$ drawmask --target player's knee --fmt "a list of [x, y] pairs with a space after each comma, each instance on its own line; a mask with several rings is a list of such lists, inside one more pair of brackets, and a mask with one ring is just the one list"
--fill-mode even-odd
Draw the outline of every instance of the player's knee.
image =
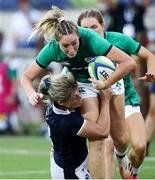
[[144, 157], [146, 153], [146, 143], [142, 142], [144, 143], [141, 142], [136, 144], [133, 146], [133, 147], [137, 155]]
[[127, 146], [128, 143], [126, 138], [121, 138], [120, 142], [122, 145], [123, 146]]
[[117, 147], [122, 149], [126, 149], [128, 144], [128, 143], [125, 138], [120, 138], [119, 141], [115, 140], [114, 143], [115, 147]]
[[118, 142], [123, 145], [126, 146], [128, 143], [128, 133], [126, 131], [125, 133], [119, 136]]

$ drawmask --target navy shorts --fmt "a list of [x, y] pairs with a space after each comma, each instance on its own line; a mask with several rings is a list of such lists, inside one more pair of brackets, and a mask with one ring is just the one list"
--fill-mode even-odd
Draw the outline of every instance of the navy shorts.
[[155, 92], [155, 81], [154, 83], [150, 83], [149, 90], [150, 93], [154, 94]]

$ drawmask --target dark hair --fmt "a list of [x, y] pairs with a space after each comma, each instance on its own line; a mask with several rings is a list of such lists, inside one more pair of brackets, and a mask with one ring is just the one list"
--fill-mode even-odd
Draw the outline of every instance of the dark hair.
[[90, 9], [92, 10], [87, 10], [81, 13], [78, 18], [77, 23], [80, 27], [81, 25], [81, 21], [85, 18], [93, 17], [97, 19], [100, 24], [104, 24], [103, 17], [101, 13], [99, 13], [101, 12], [96, 9]]

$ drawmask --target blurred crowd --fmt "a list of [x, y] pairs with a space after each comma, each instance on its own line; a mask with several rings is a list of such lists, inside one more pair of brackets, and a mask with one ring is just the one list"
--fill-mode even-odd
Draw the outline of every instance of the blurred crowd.
[[[29, 124], [34, 125], [42, 124], [42, 125], [37, 132], [42, 133], [46, 132], [43, 118], [45, 111], [40, 107], [33, 107], [29, 104], [23, 91], [20, 86], [20, 77], [26, 67], [31, 63], [38, 51], [42, 48], [45, 43], [42, 37], [35, 37], [29, 43], [28, 40], [29, 36], [34, 26], [34, 24], [38, 22], [44, 12], [45, 9], [50, 9], [51, 5], [56, 5], [64, 9], [68, 12], [74, 12], [74, 8], [76, 8], [76, 3], [78, 8], [86, 7], [88, 5], [83, 6], [83, 1], [79, 1], [75, 2], [67, 0], [41, 0], [37, 1], [29, 0], [5, 0], [0, 1], [1, 24], [0, 25], [0, 134], [21, 134], [30, 133], [27, 127]], [[143, 45], [153, 52], [155, 52], [155, 22], [153, 22], [155, 11], [155, 0], [93, 0], [95, 7], [92, 7], [100, 10], [104, 18], [107, 31], [113, 31], [122, 32], [138, 40]], [[141, 99], [141, 104], [143, 116], [146, 117], [149, 110], [149, 88], [148, 84], [138, 82], [135, 78], [145, 74], [146, 71], [145, 62], [137, 65], [137, 70], [133, 74], [133, 78]], [[55, 74], [60, 73], [62, 69], [61, 65], [55, 63], [51, 65], [49, 71]], [[5, 18], [9, 13], [9, 23]], [[10, 6], [11, 2], [14, 6]]]

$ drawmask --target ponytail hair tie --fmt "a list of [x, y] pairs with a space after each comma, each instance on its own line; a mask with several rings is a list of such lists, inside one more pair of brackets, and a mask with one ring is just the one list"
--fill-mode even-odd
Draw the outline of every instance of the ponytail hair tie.
[[59, 17], [58, 20], [59, 23], [65, 20], [65, 17], [61, 16], [63, 17]]
[[50, 86], [51, 86], [51, 80], [49, 78], [45, 78], [44, 80], [43, 78], [44, 86], [44, 90], [47, 91], [48, 91]]

